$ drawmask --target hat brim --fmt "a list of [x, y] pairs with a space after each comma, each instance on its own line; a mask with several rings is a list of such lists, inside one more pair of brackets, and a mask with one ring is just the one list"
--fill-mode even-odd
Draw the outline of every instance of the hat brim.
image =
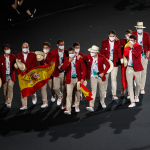
[[140, 28], [147, 28], [143, 26], [144, 27], [136, 26], [135, 26], [133, 27]]
[[108, 60], [108, 61], [110, 65], [110, 67], [107, 72], [108, 73], [112, 72], [113, 68], [114, 70], [114, 65], [112, 61], [110, 60]]
[[[24, 63], [20, 62], [17, 58], [16, 61], [16, 65], [18, 66], [19, 70], [23, 71], [23, 69], [24, 71], [26, 67]], [[22, 67], [19, 67], [18, 63], [17, 65], [18, 62], [22, 64]]]
[[96, 52], [100, 52], [97, 50], [96, 50], [89, 48], [88, 51], [96, 53]]

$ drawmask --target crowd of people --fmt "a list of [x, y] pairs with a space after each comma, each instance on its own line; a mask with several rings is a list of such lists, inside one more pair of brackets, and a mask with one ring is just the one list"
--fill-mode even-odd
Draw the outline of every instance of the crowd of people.
[[[57, 48], [50, 51], [52, 45], [48, 42], [44, 42], [43, 47], [43, 51], [39, 52], [31, 52], [29, 49], [29, 43], [22, 43], [22, 52], [18, 53], [17, 56], [11, 53], [10, 44], [4, 44], [2, 48], [4, 54], [0, 56], [0, 75], [4, 89], [4, 93], [6, 101], [6, 107], [11, 108], [12, 101], [13, 97], [13, 87], [15, 80], [15, 71], [19, 68], [15, 68], [16, 58], [26, 66], [21, 72], [26, 72], [30, 70], [38, 65], [38, 61], [40, 61], [40, 65], [44, 65], [49, 64], [54, 59], [56, 60], [55, 69], [52, 75], [46, 84], [41, 88], [41, 92], [43, 104], [42, 104], [41, 108], [45, 108], [48, 107], [47, 90], [47, 85], [49, 85], [51, 92], [51, 102], [55, 102], [57, 97], [57, 105], [62, 107], [60, 109], [67, 109], [63, 112], [68, 115], [71, 115], [71, 110], [74, 106], [76, 112], [80, 112], [80, 102], [82, 98], [82, 92], [78, 87], [78, 83], [86, 84], [86, 80], [90, 80], [91, 84], [92, 99], [89, 103], [89, 106], [85, 108], [91, 112], [93, 112], [97, 89], [97, 84], [99, 85], [100, 101], [102, 108], [106, 108], [105, 97], [106, 99], [107, 93], [108, 79], [110, 74], [111, 78], [112, 100], [118, 100], [117, 93], [117, 82], [118, 66], [122, 64], [122, 68], [125, 68], [125, 76], [121, 76], [125, 79], [127, 86], [122, 85], [122, 94], [127, 94], [127, 99], [130, 99], [131, 104], [127, 107], [135, 107], [137, 102], [139, 102], [139, 94], [145, 94], [145, 87], [147, 68], [150, 50], [150, 41], [149, 34], [143, 31], [144, 27], [142, 22], [137, 22], [136, 31], [132, 32], [129, 28], [125, 33], [125, 38], [118, 39], [114, 30], [110, 31], [108, 35], [108, 38], [102, 41], [101, 49], [99, 51], [99, 47], [95, 45], [88, 49], [88, 53], [84, 54], [80, 52], [81, 47], [79, 43], [75, 42], [72, 46], [67, 49], [65, 49], [63, 40], [57, 40]], [[22, 104], [21, 110], [27, 110], [27, 97], [24, 98], [21, 98]], [[32, 96], [32, 100], [33, 104], [36, 104], [37, 100], [36, 92]], [[43, 60], [37, 60], [37, 53], [43, 56]], [[135, 89], [135, 94], [133, 88], [133, 81], [134, 79], [136, 84]], [[62, 90], [60, 89], [62, 84]]]

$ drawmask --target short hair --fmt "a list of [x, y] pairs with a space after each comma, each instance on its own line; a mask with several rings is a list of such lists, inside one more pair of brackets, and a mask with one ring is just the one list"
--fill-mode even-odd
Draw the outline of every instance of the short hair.
[[128, 29], [128, 31], [127, 29], [125, 33], [128, 34], [132, 34], [132, 30]]
[[45, 42], [44, 41], [43, 46], [45, 45], [49, 47], [50, 49], [51, 45], [49, 42]]
[[116, 35], [116, 32], [114, 30], [110, 30], [112, 31], [109, 31], [109, 35], [112, 34]]
[[77, 42], [76, 41], [73, 45], [74, 49], [76, 47], [74, 46], [79, 46], [81, 45]]
[[132, 35], [128, 38], [136, 40], [137, 39], [136, 35]]
[[73, 50], [74, 52], [74, 47], [70, 46], [68, 50], [68, 52]]
[[60, 40], [57, 41], [57, 44], [61, 43], [59, 42], [64, 42], [64, 41], [60, 39]]
[[2, 47], [2, 51], [5, 52], [3, 51], [7, 48], [5, 47], [10, 48], [10, 45], [9, 44], [4, 44]]

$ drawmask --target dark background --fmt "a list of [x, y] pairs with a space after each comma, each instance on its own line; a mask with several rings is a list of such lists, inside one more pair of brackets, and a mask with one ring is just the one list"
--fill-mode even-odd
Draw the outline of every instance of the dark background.
[[[149, 142], [150, 136], [150, 121], [149, 112], [150, 108], [149, 93], [150, 89], [149, 78], [150, 71], [148, 65], [148, 72], [146, 86], [146, 93], [144, 96], [140, 95], [140, 101], [135, 108], [128, 108], [129, 103], [126, 99], [126, 97], [121, 95], [121, 71], [119, 66], [118, 79], [118, 85], [117, 94], [119, 98], [119, 102], [118, 105], [111, 103], [111, 85], [109, 79], [108, 92], [106, 100], [107, 108], [104, 112], [99, 103], [99, 94], [97, 91], [97, 95], [94, 114], [87, 112], [85, 108], [88, 106], [88, 101], [84, 98], [80, 106], [81, 112], [77, 114], [73, 111], [71, 116], [64, 115], [62, 110], [56, 106], [56, 102], [51, 104], [50, 100], [51, 94], [48, 88], [48, 95], [49, 107], [43, 111], [40, 107], [42, 104], [41, 94], [40, 89], [37, 93], [38, 97], [37, 105], [33, 106], [30, 96], [28, 99], [28, 105], [29, 109], [23, 112], [18, 110], [21, 106], [20, 90], [17, 80], [14, 87], [14, 97], [11, 110], [7, 109], [4, 104], [5, 100], [3, 94], [3, 88], [0, 89], [0, 148], [3, 150], [24, 150], [28, 149], [45, 150], [50, 149], [61, 150], [70, 149], [74, 150], [79, 149], [91, 149], [95, 150], [99, 149], [106, 150], [149, 150], [150, 146]], [[34, 18], [14, 24], [1, 23], [0, 35], [0, 45], [8, 42], [11, 46], [12, 53], [16, 54], [21, 52], [21, 46], [23, 42], [29, 42], [31, 52], [32, 51], [42, 50], [42, 46], [43, 42], [48, 41], [52, 44], [52, 49], [56, 48], [56, 43], [58, 39], [63, 39], [65, 42], [65, 48], [67, 48], [77, 41], [81, 44], [81, 52], [88, 53], [87, 49], [94, 45], [101, 47], [101, 41], [107, 38], [109, 30], [115, 29], [118, 38], [124, 38], [125, 31], [128, 29], [135, 30], [134, 26], [136, 25], [137, 21], [143, 21], [146, 27], [145, 31], [150, 33], [150, 23], [149, 19], [150, 13], [150, 1], [130, 0], [80, 1], [54, 1], [43, 0], [45, 1], [37, 1], [37, 12]], [[90, 82], [88, 82], [88, 87], [90, 90]]]

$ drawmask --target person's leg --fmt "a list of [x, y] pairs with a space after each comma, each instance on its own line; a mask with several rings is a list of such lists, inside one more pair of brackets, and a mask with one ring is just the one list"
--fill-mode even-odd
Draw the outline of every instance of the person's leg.
[[4, 85], [3, 83], [3, 89], [6, 102], [7, 104], [8, 102], [8, 93], [7, 95], [8, 91], [7, 89], [8, 85], [8, 83], [7, 81]]
[[50, 88], [52, 96], [55, 97], [55, 92], [53, 88], [53, 79], [49, 79], [48, 82], [48, 84]]
[[104, 91], [107, 91], [108, 84], [109, 74], [111, 73], [107, 74], [106, 75], [106, 80], [104, 82]]
[[137, 72], [134, 72], [135, 79], [136, 83], [135, 92], [135, 96], [139, 96], [141, 87], [141, 71]]
[[99, 90], [100, 96], [100, 103], [105, 103], [105, 101], [103, 100], [105, 100], [104, 87], [104, 82], [100, 79], [98, 79]]
[[53, 80], [54, 86], [54, 90], [58, 97], [58, 98], [62, 97], [62, 93], [60, 91], [60, 79], [61, 81], [60, 77], [54, 77]]
[[8, 83], [8, 102], [11, 106], [11, 104], [13, 97], [13, 90], [14, 82], [11, 80], [9, 80]]
[[65, 86], [64, 81], [64, 74], [60, 74], [60, 77], [62, 85], [62, 94], [64, 90], [64, 84]]
[[21, 94], [21, 96], [22, 106], [26, 106], [27, 108], [27, 97], [23, 98]]
[[80, 92], [81, 91], [77, 90], [77, 85], [78, 79], [76, 79], [78, 78], [74, 79], [73, 83], [74, 87], [75, 91], [74, 89], [75, 93], [75, 103], [74, 101], [75, 108], [79, 109], [80, 99]]
[[112, 95], [116, 95], [117, 89], [117, 79], [118, 67], [114, 67], [114, 68], [111, 73], [111, 81], [112, 91]]
[[44, 102], [47, 103], [47, 82], [41, 89], [42, 98], [43, 102], [44, 104]]

